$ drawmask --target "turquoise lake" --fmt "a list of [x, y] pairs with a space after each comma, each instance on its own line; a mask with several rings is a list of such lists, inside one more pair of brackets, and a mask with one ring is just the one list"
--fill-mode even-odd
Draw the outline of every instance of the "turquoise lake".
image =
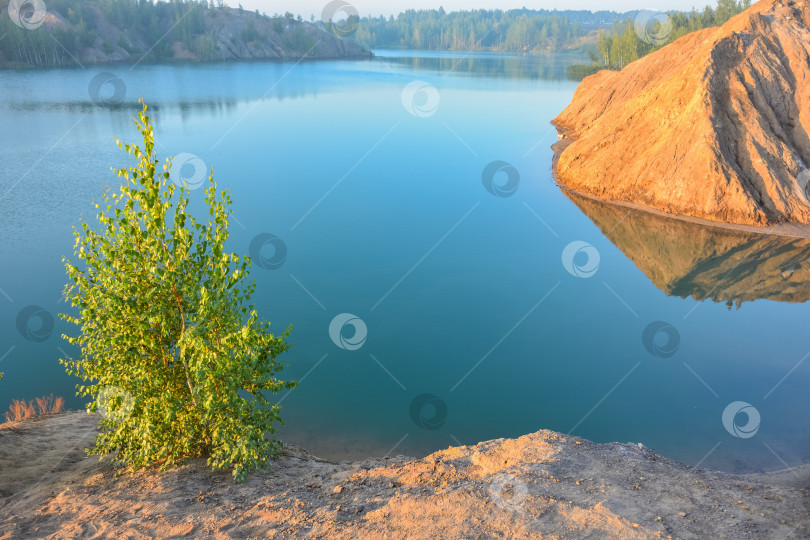
[[70, 409], [83, 407], [57, 358], [73, 352], [59, 335], [73, 330], [58, 318], [65, 275], [61, 257], [72, 255], [72, 226], [94, 214], [91, 202], [118, 179], [109, 170], [128, 163], [112, 139], [138, 140], [132, 121], [141, 97], [151, 106], [161, 157], [186, 155], [179, 174], [190, 182], [207, 166], [234, 198], [230, 250], [253, 255], [256, 309], [279, 331], [294, 325], [284, 376], [302, 381], [298, 389], [278, 395], [286, 424], [279, 436], [327, 459], [396, 454], [421, 455], [450, 446], [550, 429], [598, 441], [637, 442], [687, 464], [738, 472], [782, 469], [810, 461], [810, 335], [805, 328], [810, 316], [810, 241], [759, 236], [691, 225], [567, 195], [551, 179], [552, 144], [558, 139], [550, 121], [571, 101], [577, 82], [566, 79], [565, 66], [582, 60], [576, 57], [378, 51], [375, 61], [241, 63], [0, 72], [0, 262], [0, 411], [11, 401], [53, 393], [66, 397]]

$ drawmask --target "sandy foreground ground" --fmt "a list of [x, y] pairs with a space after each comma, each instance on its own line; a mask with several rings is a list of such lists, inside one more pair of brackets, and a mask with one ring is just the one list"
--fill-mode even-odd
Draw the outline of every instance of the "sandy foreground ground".
[[164, 473], [149, 471], [120, 475], [105, 461], [84, 457], [83, 449], [94, 438], [96, 418], [83, 412], [72, 412], [0, 428], [0, 539], [13, 538], [366, 538], [478, 539], [483, 538], [810, 538], [810, 470], [805, 467], [776, 474], [737, 476], [692, 468], [664, 458], [636, 444], [599, 444], [545, 430], [515, 439], [501, 439], [439, 451], [422, 459], [400, 457], [336, 463], [321, 460], [300, 449], [289, 447], [270, 469], [252, 474], [244, 485], [234, 484], [229, 473], [210, 473], [201, 459]]

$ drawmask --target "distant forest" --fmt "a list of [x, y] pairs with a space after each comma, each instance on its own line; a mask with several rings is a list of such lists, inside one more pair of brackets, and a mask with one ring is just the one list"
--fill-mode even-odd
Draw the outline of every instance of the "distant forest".
[[615, 22], [609, 30], [599, 30], [595, 52], [590, 52], [592, 64], [570, 67], [569, 72], [583, 76], [604, 69], [620, 70], [630, 63], [646, 55], [667, 45], [689, 33], [706, 28], [722, 25], [732, 17], [749, 8], [751, 4], [751, 0], [719, 0], [717, 8], [706, 7], [702, 12], [669, 12], [666, 20], [639, 21], [631, 19]]
[[355, 39], [371, 48], [394, 48], [428, 50], [503, 51], [516, 51], [535, 52], [575, 48], [583, 44], [583, 38], [602, 26], [610, 26], [616, 21], [637, 12], [623, 13], [611, 12], [527, 10], [480, 10], [447, 12], [443, 9], [433, 10], [414, 10], [410, 9], [394, 17], [367, 17], [360, 19]]
[[[173, 45], [179, 42], [198, 59], [206, 60], [222, 59], [211, 22], [215, 18], [223, 25], [228, 26], [227, 15], [238, 14], [246, 16], [235, 23], [236, 28], [226, 27], [232, 43], [262, 41], [267, 37], [258, 28], [260, 22], [267, 20], [275, 33], [283, 36], [283, 45], [288, 51], [308, 50], [313, 44], [302, 28], [302, 19], [288, 12], [272, 18], [258, 11], [248, 12], [240, 7], [230, 7], [221, 0], [177, 0], [165, 1], [143, 0], [46, 0], [47, 13], [65, 22], [48, 25], [48, 32], [26, 30], [15, 24], [2, 8], [0, 19], [0, 64], [9, 67], [65, 65], [89, 48], [95, 48], [107, 55], [113, 55], [120, 48], [130, 55], [142, 56], [143, 60], [157, 62], [169, 60], [174, 57]], [[21, 6], [32, 10], [34, 5], [30, 2]]]
[[[47, 12], [60, 14], [69, 24], [54, 29], [52, 33], [28, 31], [17, 26], [6, 16], [0, 18], [0, 57], [8, 62], [30, 65], [60, 65], [58, 59], [67, 55], [77, 55], [81, 48], [94, 46], [98, 36], [97, 23], [104, 19], [121, 28], [131, 29], [130, 35], [138, 35], [143, 43], [156, 44], [151, 50], [147, 50], [134, 40], [126, 39], [122, 33], [119, 42], [102, 41], [101, 48], [110, 54], [116, 44], [131, 53], [148, 53], [147, 59], [158, 60], [172, 55], [172, 42], [181, 41], [191, 50], [203, 52], [207, 49], [212, 49], [212, 37], [206, 35], [205, 13], [210, 9], [215, 9], [214, 3], [206, 0], [190, 0], [168, 3], [162, 2], [154, 4], [143, 0], [96, 0], [92, 2], [72, 0], [47, 0]], [[170, 27], [170, 36], [160, 40]], [[104, 14], [102, 18], [96, 16], [98, 12]]]
[[[365, 17], [359, 20], [353, 39], [373, 49], [388, 48], [439, 50], [534, 52], [576, 50], [590, 55], [591, 63], [570, 67], [571, 76], [583, 76], [601, 69], [618, 69], [690, 32], [723, 23], [750, 6], [750, 0], [719, 0], [717, 8], [706, 7], [703, 11], [675, 12], [660, 16], [644, 29], [639, 29], [637, 11], [621, 13], [611, 11], [483, 10], [448, 12], [444, 10], [408, 10], [395, 17]], [[31, 32], [18, 27], [7, 17], [0, 17], [0, 61], [6, 65], [63, 65], [66, 59], [89, 47], [94, 47], [109, 55], [119, 48], [130, 54], [144, 55], [144, 60], [157, 61], [173, 58], [173, 43], [181, 43], [200, 60], [216, 59], [217, 39], [206, 20], [217, 13], [240, 8], [228, 8], [222, 0], [173, 0], [169, 2], [148, 0], [47, 0], [48, 12], [62, 17], [68, 24], [55, 26], [50, 32]], [[289, 24], [299, 24], [303, 21], [289, 12], [268, 18], [279, 35]], [[298, 33], [285, 32], [285, 44], [292, 50], [301, 49], [305, 37], [299, 29]], [[257, 38], [255, 26], [250, 22], [233, 37], [249, 43]], [[108, 34], [98, 24], [111, 25], [122, 29], [115, 39], [100, 37]], [[656, 39], [643, 39], [647, 30]]]

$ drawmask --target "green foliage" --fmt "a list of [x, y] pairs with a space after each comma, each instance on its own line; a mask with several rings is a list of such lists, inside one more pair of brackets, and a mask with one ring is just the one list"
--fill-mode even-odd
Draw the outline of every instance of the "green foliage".
[[118, 190], [108, 188], [99, 207], [97, 231], [84, 221], [75, 234], [75, 254], [81, 264], [65, 260], [69, 281], [63, 294], [79, 315], [60, 315], [80, 328], [78, 336], [64, 337], [81, 351], [80, 359], [61, 359], [68, 372], [82, 379], [77, 395], [90, 397], [89, 412], [104, 411], [95, 445], [87, 453], [103, 456], [115, 453], [114, 460], [135, 469], [156, 465], [166, 468], [203, 455], [214, 470], [232, 467], [235, 480], [243, 482], [248, 472], [264, 465], [277, 453], [279, 443], [269, 438], [279, 417], [280, 407], [272, 405], [265, 394], [296, 386], [275, 377], [285, 365], [276, 358], [288, 348], [289, 329], [278, 337], [269, 332], [269, 323], [260, 321], [249, 301], [256, 285], [247, 281], [251, 259], [225, 252], [231, 201], [228, 191], [217, 192], [212, 173], [205, 191], [206, 222], [197, 221], [189, 211], [189, 187], [176, 187], [170, 180], [171, 160], [160, 167], [155, 151], [153, 128], [145, 105], [134, 122], [143, 138], [143, 147], [117, 142], [137, 163], [116, 171], [123, 183]]
[[714, 25], [722, 25], [734, 16], [749, 8], [751, 4], [751, 0], [744, 0], [740, 1], [736, 0], [718, 0], [718, 5], [714, 12]]
[[357, 41], [368, 44], [371, 48], [399, 48], [441, 50], [544, 51], [561, 49], [575, 46], [578, 39], [587, 34], [577, 21], [558, 12], [521, 10], [479, 10], [446, 12], [441, 8], [437, 10], [408, 10], [395, 17], [372, 17], [360, 19], [355, 37]]
[[311, 36], [307, 35], [303, 28], [299, 24], [292, 32], [288, 33], [284, 36], [284, 42], [286, 47], [291, 51], [299, 52], [303, 54], [309, 52], [314, 46], [316, 42]]
[[668, 19], [663, 29], [659, 27], [653, 29], [655, 35], [661, 35], [662, 43], [650, 43], [638, 36], [633, 20], [628, 20], [615, 23], [609, 31], [600, 30], [596, 46], [599, 57], [593, 65], [600, 69], [621, 69], [632, 62], [671, 43], [689, 33], [706, 28], [724, 24], [727, 20], [750, 7], [750, 0], [720, 0], [715, 11], [707, 6], [703, 12], [673, 12], [668, 14]]
[[578, 64], [566, 66], [566, 74], [568, 78], [577, 80], [582, 79], [603, 69], [597, 65]]
[[198, 58], [215, 59], [218, 54], [218, 44], [216, 36], [213, 31], [208, 34], [198, 36], [193, 48], [191, 49]]
[[257, 31], [254, 21], [249, 21], [241, 31], [241, 36], [243, 41], [248, 44], [255, 41], [259, 41], [263, 36]]
[[[180, 41], [193, 51], [198, 43], [198, 37], [207, 34], [206, 15], [224, 7], [215, 7], [205, 0], [174, 0], [170, 2], [155, 2], [140, 0], [47, 0], [47, 12], [61, 15], [71, 25], [56, 27], [44, 25], [32, 30], [25, 30], [16, 26], [9, 17], [0, 17], [0, 45], [0, 63], [15, 65], [46, 66], [71, 65], [84, 49], [98, 45], [108, 54], [112, 52], [114, 42], [132, 54], [137, 51], [149, 51], [146, 60], [157, 61], [173, 58], [172, 42]], [[99, 22], [101, 16], [122, 32], [110, 35], [99, 35]], [[204, 60], [213, 59], [213, 55], [200, 58]]]

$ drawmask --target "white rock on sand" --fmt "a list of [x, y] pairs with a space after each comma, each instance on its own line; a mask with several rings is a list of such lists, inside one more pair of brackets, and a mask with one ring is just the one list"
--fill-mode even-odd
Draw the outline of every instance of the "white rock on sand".
[[164, 473], [146, 471], [118, 476], [108, 463], [85, 457], [81, 450], [95, 434], [95, 418], [83, 412], [72, 412], [0, 429], [0, 538], [154, 537], [273, 538], [721, 538], [807, 538], [810, 534], [810, 498], [807, 469], [792, 470], [790, 474], [737, 476], [695, 469], [666, 459], [637, 444], [599, 444], [549, 431], [444, 450], [420, 460], [403, 457], [336, 463], [326, 462], [290, 446], [271, 469], [252, 474], [244, 485], [233, 484], [229, 473], [210, 473], [201, 459]]

